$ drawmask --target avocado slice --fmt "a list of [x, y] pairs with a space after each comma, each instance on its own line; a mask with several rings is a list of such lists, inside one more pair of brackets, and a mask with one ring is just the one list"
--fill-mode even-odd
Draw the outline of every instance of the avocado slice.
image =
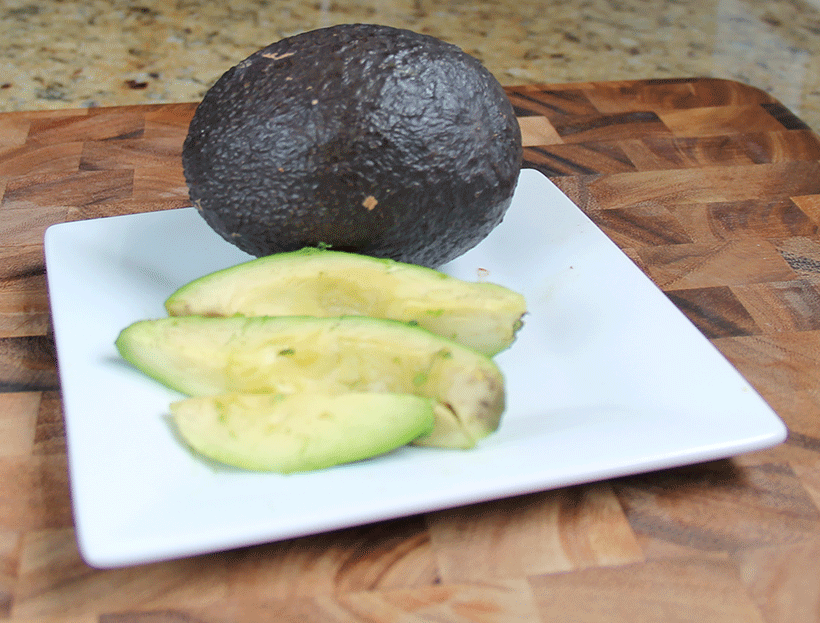
[[286, 473], [310, 471], [369, 458], [389, 452], [431, 432], [434, 425], [433, 400], [407, 394], [371, 393], [350, 393], [335, 395], [309, 393], [289, 394], [254, 394], [228, 393], [215, 396], [189, 398], [171, 404], [171, 414], [182, 437], [198, 453], [217, 461], [245, 469]]
[[416, 440], [417, 444], [468, 449], [498, 427], [505, 403], [503, 374], [491, 358], [426, 330], [396, 321], [359, 316], [335, 318], [297, 317], [222, 317], [183, 316], [139, 321], [122, 330], [115, 343], [123, 358], [152, 378], [188, 396], [204, 396], [230, 392], [255, 393], [315, 393], [340, 394], [353, 392], [406, 393], [434, 399], [435, 427], [430, 434]]
[[228, 241], [256, 257], [320, 245], [435, 267], [459, 256], [485, 238], [500, 222], [510, 205], [522, 162], [521, 132], [514, 110], [502, 86], [480, 62], [454, 45], [427, 35], [376, 24], [342, 24], [287, 37], [260, 50], [226, 71], [205, 94], [190, 124], [182, 152], [183, 169], [191, 201], [208, 224]]
[[167, 299], [165, 306], [170, 315], [232, 316], [238, 314], [248, 316], [273, 316], [304, 315], [322, 317], [349, 315], [362, 315], [410, 322], [492, 356], [509, 347], [514, 340], [527, 306], [523, 296], [500, 285], [464, 281], [429, 268], [351, 253], [306, 248], [298, 251], [263, 257], [206, 275], [183, 286]]

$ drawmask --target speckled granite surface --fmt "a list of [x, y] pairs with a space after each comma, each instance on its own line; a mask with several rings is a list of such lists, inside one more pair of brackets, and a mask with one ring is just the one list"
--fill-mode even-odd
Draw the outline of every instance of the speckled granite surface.
[[480, 59], [504, 85], [627, 79], [707, 76], [737, 80], [768, 91], [816, 130], [820, 129], [820, 0], [568, 0], [487, 0], [483, 1], [369, 0], [303, 2], [295, 0], [236, 0], [229, 3], [198, 0], [143, 0], [139, 2], [92, 0], [38, 1], [5, 0], [0, 8], [0, 111], [196, 101], [220, 74], [252, 52], [286, 35], [343, 22], [375, 22], [426, 32], [456, 44]]

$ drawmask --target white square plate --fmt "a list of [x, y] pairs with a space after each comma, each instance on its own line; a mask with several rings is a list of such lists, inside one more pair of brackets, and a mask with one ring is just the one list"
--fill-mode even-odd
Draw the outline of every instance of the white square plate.
[[469, 452], [408, 447], [376, 459], [316, 472], [290, 476], [243, 472], [198, 459], [177, 440], [167, 420], [168, 403], [179, 397], [120, 360], [113, 344], [120, 330], [136, 320], [163, 316], [166, 296], [191, 279], [250, 258], [215, 234], [192, 208], [59, 224], [48, 229], [44, 242], [67, 433], [71, 487], [79, 545], [89, 565], [113, 567], [180, 557], [282, 539], [490, 499], [724, 457], [777, 444], [786, 437], [785, 425], [741, 376], [650, 280], [552, 183], [536, 171], [523, 170], [512, 206], [502, 224], [480, 245], [442, 269], [461, 278], [476, 280], [478, 273], [525, 294], [530, 312], [515, 344], [496, 358], [507, 380], [508, 407], [499, 430]]

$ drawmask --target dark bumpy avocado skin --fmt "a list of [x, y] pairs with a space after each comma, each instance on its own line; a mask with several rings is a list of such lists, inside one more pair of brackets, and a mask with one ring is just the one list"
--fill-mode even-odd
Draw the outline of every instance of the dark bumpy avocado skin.
[[194, 115], [183, 150], [183, 164], [191, 199], [212, 228], [240, 248], [256, 256], [320, 245], [434, 267], [457, 257], [479, 242], [500, 222], [511, 201], [521, 163], [521, 134], [514, 112], [500, 84], [476, 59], [437, 39], [404, 30], [369, 24], [348, 24], [309, 32], [279, 41], [259, 51], [226, 72], [207, 93]]

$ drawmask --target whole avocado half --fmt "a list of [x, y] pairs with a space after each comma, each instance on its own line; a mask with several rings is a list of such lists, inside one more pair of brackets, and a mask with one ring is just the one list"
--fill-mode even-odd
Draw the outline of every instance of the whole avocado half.
[[515, 190], [522, 159], [521, 133], [513, 109], [501, 85], [476, 59], [449, 43], [407, 30], [372, 24], [345, 24], [303, 33], [271, 44], [231, 68], [210, 88], [197, 108], [183, 147], [183, 165], [190, 198], [211, 228], [244, 251], [256, 256], [319, 246], [436, 267], [468, 251], [501, 222]]

